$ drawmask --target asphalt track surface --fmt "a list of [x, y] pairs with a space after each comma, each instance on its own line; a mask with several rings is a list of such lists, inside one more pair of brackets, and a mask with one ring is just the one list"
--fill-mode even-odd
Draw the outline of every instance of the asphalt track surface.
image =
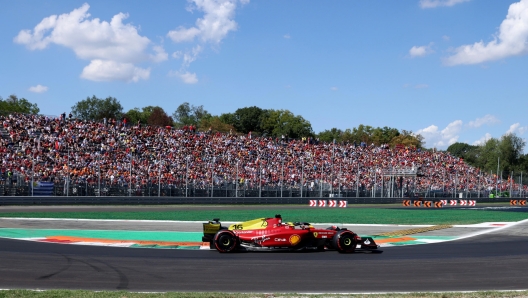
[[138, 291], [259, 292], [341, 293], [499, 290], [522, 290], [528, 288], [528, 221], [521, 224], [482, 235], [455, 241], [433, 244], [385, 248], [382, 254], [365, 253], [341, 254], [332, 251], [322, 252], [291, 253], [277, 252], [221, 254], [215, 251], [185, 250], [171, 250], [67, 245], [0, 239], [0, 288], [118, 290]]

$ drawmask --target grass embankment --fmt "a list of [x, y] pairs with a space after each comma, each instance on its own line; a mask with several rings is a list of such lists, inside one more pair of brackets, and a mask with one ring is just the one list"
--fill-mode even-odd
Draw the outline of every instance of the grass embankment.
[[0, 213], [0, 217], [49, 218], [101, 219], [130, 220], [168, 220], [191, 221], [206, 221], [215, 218], [219, 218], [223, 221], [243, 221], [263, 217], [270, 217], [280, 213], [285, 221], [301, 221], [315, 223], [332, 223], [341, 224], [345, 223], [362, 224], [398, 224], [402, 225], [421, 224], [439, 225], [444, 224], [472, 224], [486, 222], [513, 222], [528, 219], [528, 212], [519, 212], [488, 210], [477, 209], [473, 210], [452, 209], [448, 208], [442, 209], [364, 208], [318, 208], [308, 209], [304, 208], [294, 209], [282, 209], [278, 206], [267, 209], [222, 210], [191, 210], [187, 209], [155, 212], [146, 210], [129, 212], [109, 211], [93, 212], [24, 212]]
[[202, 298], [233, 298], [237, 297], [246, 298], [276, 298], [280, 297], [289, 298], [307, 297], [312, 298], [333, 297], [337, 298], [352, 297], [366, 297], [370, 298], [379, 297], [392, 297], [413, 298], [417, 297], [438, 298], [454, 298], [501, 297], [528, 297], [528, 291], [506, 292], [474, 292], [470, 293], [466, 292], [462, 293], [453, 292], [445, 293], [420, 293], [398, 294], [363, 294], [351, 295], [329, 294], [314, 295], [298, 294], [291, 293], [287, 294], [255, 294], [233, 293], [134, 293], [119, 291], [112, 292], [108, 291], [97, 292], [78, 290], [56, 290], [42, 291], [18, 290], [9, 290], [5, 291], [0, 291], [0, 298], [17, 298], [21, 297], [40, 298], [57, 298], [68, 297], [91, 298], [149, 298], [177, 298], [181, 297]]

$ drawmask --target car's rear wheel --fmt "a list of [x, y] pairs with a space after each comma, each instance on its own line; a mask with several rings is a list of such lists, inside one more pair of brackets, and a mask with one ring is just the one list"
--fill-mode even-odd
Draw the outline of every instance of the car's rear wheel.
[[357, 245], [356, 234], [350, 231], [346, 230], [342, 230], [337, 232], [334, 236], [332, 240], [332, 246], [338, 250], [338, 252], [343, 253], [353, 253], [355, 250]]
[[236, 236], [232, 231], [228, 230], [219, 230], [221, 231], [217, 232], [213, 240], [215, 248], [220, 252], [224, 253], [231, 252], [235, 251], [238, 245], [238, 240]]

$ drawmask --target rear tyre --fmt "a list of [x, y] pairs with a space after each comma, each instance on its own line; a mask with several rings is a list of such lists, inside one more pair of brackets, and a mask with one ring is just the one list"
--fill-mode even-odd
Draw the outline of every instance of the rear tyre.
[[235, 251], [238, 245], [238, 240], [236, 236], [232, 231], [228, 230], [220, 230], [220, 231], [216, 233], [214, 238], [213, 241], [215, 247], [218, 251], [222, 253], [226, 253]]
[[336, 249], [341, 253], [353, 253], [355, 250], [357, 245], [356, 234], [350, 231], [346, 230], [342, 230], [337, 232], [334, 236], [332, 240], [332, 246]]

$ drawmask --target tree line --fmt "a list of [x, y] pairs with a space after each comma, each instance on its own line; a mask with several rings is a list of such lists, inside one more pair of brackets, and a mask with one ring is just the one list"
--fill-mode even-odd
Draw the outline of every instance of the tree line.
[[482, 171], [489, 173], [497, 174], [504, 178], [511, 176], [512, 172], [517, 175], [523, 172], [528, 175], [528, 154], [524, 154], [525, 141], [513, 133], [503, 135], [501, 138], [490, 138], [480, 145], [470, 145], [466, 143], [457, 142], [448, 147], [447, 151], [453, 155], [464, 159], [465, 162], [478, 168]]
[[356, 128], [343, 130], [335, 128], [318, 133], [314, 133], [310, 122], [301, 116], [294, 114], [288, 110], [263, 109], [255, 106], [240, 108], [231, 113], [225, 113], [218, 115], [212, 115], [202, 105], [195, 106], [185, 102], [179, 105], [170, 117], [160, 106], [137, 107], [124, 112], [120, 103], [113, 96], [103, 99], [92, 96], [78, 102], [72, 107], [72, 113], [75, 118], [88, 120], [116, 119], [126, 118], [132, 124], [143, 124], [164, 126], [187, 127], [193, 126], [202, 131], [215, 131], [247, 134], [251, 133], [254, 136], [264, 136], [299, 139], [304, 138], [318, 139], [324, 142], [331, 142], [382, 145], [380, 144], [410, 146], [423, 149], [423, 139], [420, 135], [416, 135], [409, 131], [386, 127], [381, 128], [362, 125]]

